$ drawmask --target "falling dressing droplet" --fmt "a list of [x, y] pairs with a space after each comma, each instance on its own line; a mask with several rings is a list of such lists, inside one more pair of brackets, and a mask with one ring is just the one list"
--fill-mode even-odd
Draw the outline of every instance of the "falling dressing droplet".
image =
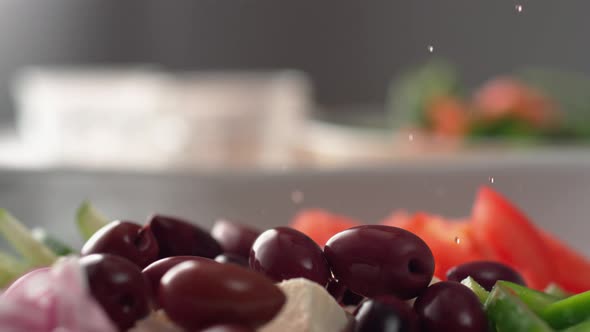
[[291, 193], [291, 199], [294, 204], [299, 204], [303, 203], [304, 199], [304, 194], [302, 191], [296, 190]]
[[433, 45], [429, 45], [428, 44], [427, 49], [430, 53], [433, 53], [434, 49], [434, 46]]
[[520, 4], [516, 4], [515, 7], [516, 12], [521, 13], [523, 10], [523, 6]]
[[489, 177], [489, 181], [492, 185], [495, 181], [494, 177]]
[[455, 236], [454, 241], [456, 244], [460, 244], [461, 240], [458, 236]]

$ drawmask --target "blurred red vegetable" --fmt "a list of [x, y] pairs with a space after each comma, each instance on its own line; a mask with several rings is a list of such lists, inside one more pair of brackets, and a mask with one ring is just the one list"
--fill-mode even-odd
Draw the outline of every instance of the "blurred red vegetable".
[[513, 78], [507, 77], [499, 77], [486, 82], [474, 95], [473, 99], [474, 109], [477, 111], [477, 115], [484, 121], [493, 121], [508, 118], [514, 118], [519, 119], [531, 125], [536, 128], [545, 128], [552, 125], [556, 119], [556, 107], [552, 100], [538, 91]]
[[360, 222], [344, 216], [339, 215], [320, 209], [308, 209], [300, 212], [295, 216], [290, 225], [291, 227], [304, 233], [314, 240], [319, 246], [323, 247], [326, 242], [334, 235], [337, 233], [347, 229], [361, 224]]

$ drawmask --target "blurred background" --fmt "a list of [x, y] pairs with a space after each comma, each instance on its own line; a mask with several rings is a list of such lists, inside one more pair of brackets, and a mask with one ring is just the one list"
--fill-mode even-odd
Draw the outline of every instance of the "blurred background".
[[[261, 229], [293, 223], [302, 212], [314, 212], [307, 222], [311, 229], [328, 222], [324, 213], [343, 215], [369, 224], [391, 220], [401, 212], [408, 217], [419, 211], [428, 213], [435, 227], [424, 227], [451, 246], [461, 243], [454, 227], [443, 230], [446, 221], [470, 220], [473, 198], [484, 185], [505, 195], [538, 225], [590, 256], [590, 205], [586, 201], [590, 194], [590, 29], [589, 0], [131, 0], [0, 0], [0, 234], [5, 223], [4, 208], [30, 228], [36, 227], [78, 249], [83, 243], [75, 223], [80, 221], [81, 202], [89, 202], [107, 218], [143, 222], [152, 213], [175, 215], [209, 228], [219, 219], [238, 221]], [[6, 229], [0, 237], [0, 286], [3, 268]], [[516, 250], [529, 242], [515, 243]]]
[[186, 171], [215, 168], [264, 169], [339, 167], [432, 159], [483, 158], [505, 153], [538, 155], [565, 148], [583, 153], [590, 131], [590, 47], [584, 33], [590, 26], [584, 15], [590, 8], [588, 1], [481, 1], [459, 0], [437, 1], [370, 1], [183, 0], [161, 1], [71, 0], [2, 0], [0, 15], [0, 128], [0, 165], [11, 168], [118, 169], [148, 171]]

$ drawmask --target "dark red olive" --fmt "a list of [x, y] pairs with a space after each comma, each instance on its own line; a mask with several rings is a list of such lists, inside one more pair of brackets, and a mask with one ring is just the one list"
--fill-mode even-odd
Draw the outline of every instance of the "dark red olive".
[[242, 326], [236, 325], [218, 325], [210, 327], [209, 327], [202, 330], [199, 330], [199, 332], [255, 332], [255, 330], [249, 327]]
[[100, 229], [85, 243], [81, 251], [82, 255], [96, 254], [101, 253], [117, 255], [136, 263], [141, 269], [157, 259], [159, 250], [158, 244], [152, 232], [148, 229], [142, 229], [142, 227], [134, 223], [125, 221], [113, 221]]
[[87, 256], [81, 257], [79, 261], [88, 279], [89, 287], [92, 295], [102, 307], [111, 320], [116, 324], [121, 331], [125, 331], [135, 325], [135, 322], [145, 317], [149, 314], [150, 289], [147, 281], [137, 266], [133, 263], [122, 257], [108, 254], [93, 254]]
[[271, 320], [279, 311], [286, 301], [285, 295], [270, 279], [259, 273], [233, 264], [207, 263], [195, 261], [187, 261], [173, 267], [162, 277], [158, 295], [160, 303], [164, 311], [171, 320], [180, 326], [191, 331], [218, 324], [233, 324], [255, 328]]
[[377, 331], [400, 332], [419, 332], [420, 328], [417, 315], [408, 304], [408, 303], [392, 296], [380, 296], [373, 299], [369, 299], [362, 302], [355, 311], [356, 321], [356, 332], [370, 332]]
[[344, 294], [347, 289], [345, 285], [337, 280], [332, 278], [328, 283], [327, 287], [326, 288], [328, 292], [336, 301], [340, 303]]
[[414, 308], [420, 320], [422, 331], [427, 332], [480, 332], [489, 330], [486, 315], [477, 297], [470, 289], [460, 283], [447, 281], [436, 283], [427, 288], [416, 300], [414, 304]]
[[183, 262], [188, 261], [215, 262], [207, 258], [195, 256], [175, 256], [164, 258], [154, 262], [145, 268], [142, 272], [149, 281], [153, 291], [153, 294], [156, 294], [158, 290], [162, 276], [169, 270], [173, 267]]
[[213, 258], [222, 253], [222, 248], [216, 240], [212, 238], [210, 234], [197, 226], [186, 221], [173, 217], [158, 215], [153, 215], [150, 219], [146, 227], [152, 231], [158, 243], [160, 250], [160, 258], [175, 256], [199, 256], [213, 259]]
[[434, 259], [432, 253], [424, 241], [412, 233], [399, 228], [380, 225], [365, 225], [351, 228], [334, 235], [326, 244], [324, 251], [326, 257], [336, 278], [342, 282], [354, 293], [368, 297], [374, 297], [380, 295], [393, 295], [403, 299], [409, 299], [415, 297], [429, 285], [434, 272]]
[[252, 245], [261, 232], [258, 230], [248, 226], [224, 220], [218, 220], [212, 228], [211, 233], [212, 237], [216, 239], [223, 249], [224, 253], [228, 253], [240, 256], [248, 259]]
[[227, 253], [219, 255], [215, 259], [215, 261], [221, 263], [231, 263], [236, 264], [243, 267], [249, 268], [249, 264], [248, 259], [238, 255]]
[[526, 285], [524, 280], [520, 274], [510, 267], [500, 263], [491, 261], [475, 261], [456, 266], [447, 272], [447, 280], [460, 282], [464, 279], [470, 276], [486, 290], [490, 291], [498, 280], [503, 280], [508, 281], [522, 285]]
[[353, 292], [348, 289], [347, 288], [344, 292], [344, 293], [340, 302], [343, 306], [356, 306], [364, 300], [365, 298], [364, 296], [357, 294]]
[[306, 235], [294, 229], [287, 227], [277, 227], [264, 232], [257, 238], [252, 247], [249, 260], [250, 266], [253, 270], [261, 272], [278, 282], [288, 279], [297, 278], [304, 278], [314, 281], [323, 286], [326, 286], [330, 277], [330, 270], [321, 248], [310, 238]]

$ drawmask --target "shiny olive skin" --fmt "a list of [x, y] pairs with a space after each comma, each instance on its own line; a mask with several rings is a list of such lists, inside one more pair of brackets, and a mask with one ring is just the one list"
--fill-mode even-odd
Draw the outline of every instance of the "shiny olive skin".
[[402, 299], [409, 299], [415, 297], [429, 285], [434, 272], [434, 259], [431, 251], [424, 241], [412, 233], [399, 228], [381, 225], [364, 225], [351, 228], [335, 235], [329, 239], [324, 248], [324, 252], [335, 277], [346, 285], [353, 292], [366, 297], [374, 297], [380, 295], [393, 295]]
[[249, 264], [248, 259], [241, 256], [229, 253], [225, 253], [225, 254], [218, 255], [215, 259], [216, 262], [221, 263], [227, 264], [228, 263], [236, 264], [243, 267], [248, 268], [249, 268]]
[[222, 248], [210, 234], [199, 227], [181, 219], [174, 217], [159, 215], [153, 215], [149, 220], [145, 227], [151, 230], [155, 237], [158, 243], [160, 251], [160, 258], [175, 256], [199, 256], [213, 259], [213, 258], [222, 253]]
[[423, 332], [485, 332], [488, 328], [487, 318], [482, 306], [475, 294], [467, 287], [457, 282], [443, 281], [432, 285], [425, 290], [416, 300], [414, 304], [414, 309], [419, 317], [421, 328]]
[[188, 331], [192, 331], [219, 324], [233, 324], [252, 328], [256, 328], [266, 323], [275, 317], [286, 301], [286, 296], [269, 278], [252, 270], [240, 267], [234, 264], [206, 263], [195, 261], [187, 261], [173, 267], [162, 277], [158, 293], [159, 302], [167, 316], [174, 322]]
[[141, 271], [150, 283], [153, 294], [157, 294], [161, 279], [164, 274], [173, 267], [183, 262], [188, 261], [215, 262], [207, 258], [195, 256], [174, 256], [161, 259], [154, 262]]
[[86, 242], [81, 250], [82, 255], [96, 254], [101, 253], [117, 255], [125, 258], [135, 263], [141, 268], [143, 268], [158, 258], [159, 248], [158, 244], [152, 232], [148, 229], [144, 229], [140, 226], [134, 223], [126, 221], [113, 221], [100, 229]]
[[200, 332], [255, 332], [255, 330], [249, 327], [247, 327], [236, 325], [215, 325], [217, 326], [213, 326], [200, 330], [198, 331]]
[[401, 300], [392, 296], [380, 296], [375, 298], [365, 300], [359, 305], [355, 311], [356, 323], [355, 332], [371, 332], [376, 331], [399, 332], [420, 332], [420, 327], [418, 317], [406, 301]]
[[248, 259], [251, 248], [254, 242], [261, 232], [255, 228], [241, 224], [225, 220], [216, 221], [211, 230], [211, 234], [214, 239], [216, 239], [221, 246], [224, 252], [243, 257]]
[[475, 261], [456, 266], [447, 272], [447, 280], [460, 282], [464, 279], [470, 276], [484, 288], [489, 291], [490, 291], [498, 280], [510, 281], [511, 282], [526, 286], [524, 279], [519, 273], [510, 267], [498, 262], [488, 261]]
[[150, 311], [149, 305], [151, 293], [148, 282], [137, 266], [133, 263], [122, 257], [108, 254], [94, 254], [81, 257], [79, 261], [87, 277], [91, 293], [120, 331], [125, 331], [135, 325], [135, 322], [147, 316]]
[[263, 232], [256, 240], [253, 245], [250, 254], [249, 262], [251, 269], [265, 274], [277, 282], [289, 279], [302, 277], [315, 282], [325, 287], [331, 276], [328, 264], [321, 249], [313, 240], [303, 233], [288, 227], [277, 227]]

